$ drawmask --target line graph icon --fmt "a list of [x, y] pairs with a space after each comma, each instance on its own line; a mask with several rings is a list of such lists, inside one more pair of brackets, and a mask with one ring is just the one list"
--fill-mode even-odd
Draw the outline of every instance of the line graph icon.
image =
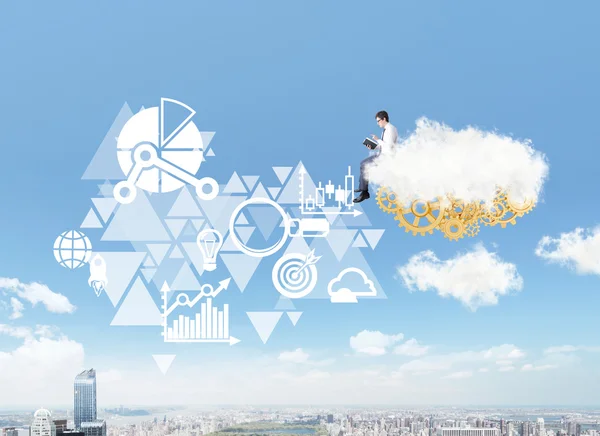
[[[184, 103], [169, 98], [161, 98], [160, 107], [153, 107], [140, 111], [127, 121], [120, 133], [117, 142], [117, 156], [119, 164], [127, 179], [116, 184], [113, 193], [115, 199], [122, 204], [128, 204], [134, 201], [136, 194], [136, 187], [151, 192], [170, 192], [180, 188], [186, 183], [194, 186], [198, 197], [204, 200], [213, 200], [218, 194], [218, 184], [214, 179], [207, 177], [198, 180], [195, 175], [200, 168], [203, 157], [204, 146], [201, 133], [191, 119], [197, 113]], [[186, 116], [173, 130], [166, 130], [165, 123], [166, 112], [169, 105], [176, 109], [185, 111]], [[210, 192], [204, 193], [205, 186], [210, 186]]]
[[296, 253], [292, 253], [282, 256], [275, 264], [272, 271], [272, 278], [274, 286], [282, 295], [291, 299], [301, 298], [309, 294], [314, 288], [317, 282], [317, 269], [315, 264], [322, 256], [315, 256], [313, 250], [306, 255]]
[[[162, 324], [163, 330], [162, 334], [164, 342], [187, 343], [227, 343], [233, 345], [241, 341], [229, 334], [229, 304], [224, 304], [221, 310], [213, 304], [213, 300], [222, 291], [228, 288], [231, 278], [219, 282], [217, 289], [209, 284], [204, 284], [199, 291], [189, 291], [198, 293], [193, 299], [187, 292], [180, 292], [176, 295], [175, 300], [170, 306], [168, 302], [168, 296], [170, 289], [165, 282], [161, 290], [163, 303], [162, 308]], [[180, 314], [176, 317], [172, 316], [173, 312], [180, 307], [194, 308], [199, 304], [200, 308], [192, 317]]]

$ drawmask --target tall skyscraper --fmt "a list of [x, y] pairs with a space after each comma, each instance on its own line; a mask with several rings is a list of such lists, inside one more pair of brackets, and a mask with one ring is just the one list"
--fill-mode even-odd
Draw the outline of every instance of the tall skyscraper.
[[85, 436], [106, 436], [107, 432], [106, 423], [103, 419], [99, 421], [89, 422], [83, 422], [81, 425], [81, 430]]
[[30, 436], [56, 436], [56, 427], [51, 419], [51, 415], [49, 411], [45, 409], [40, 409], [35, 412], [34, 416], [34, 420], [30, 428]]
[[96, 373], [94, 369], [82, 371], [79, 375], [76, 376], [74, 384], [74, 423], [77, 430], [81, 430], [81, 424], [85, 422], [92, 422], [96, 421], [97, 415], [96, 386]]

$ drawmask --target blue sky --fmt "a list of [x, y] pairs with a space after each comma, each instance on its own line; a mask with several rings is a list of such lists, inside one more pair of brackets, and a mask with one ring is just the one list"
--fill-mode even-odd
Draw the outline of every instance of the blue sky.
[[[250, 402], [345, 402], [344, 390], [365, 380], [364, 397], [374, 403], [519, 403], [510, 387], [531, 391], [526, 402], [592, 404], [600, 398], [590, 387], [598, 380], [598, 352], [543, 353], [549, 347], [565, 345], [599, 347], [594, 325], [600, 300], [598, 271], [584, 275], [545, 261], [533, 253], [541, 238], [597, 225], [595, 165], [598, 159], [595, 110], [599, 95], [598, 33], [594, 20], [600, 7], [590, 2], [576, 7], [539, 1], [484, 4], [476, 1], [450, 2], [292, 2], [259, 1], [242, 3], [182, 1], [174, 5], [156, 1], [92, 5], [74, 1], [57, 3], [5, 3], [0, 8], [2, 127], [0, 146], [5, 154], [0, 191], [2, 202], [0, 241], [0, 277], [17, 278], [21, 283], [39, 282], [66, 296], [77, 309], [73, 314], [55, 314], [27, 302], [23, 318], [9, 321], [10, 310], [0, 312], [3, 324], [13, 326], [53, 325], [84, 350], [72, 349], [75, 362], [107, 372], [106, 403], [143, 402], [144, 396], [125, 395], [118, 385], [136, 386], [144, 376], [153, 379], [155, 392], [177, 392], [191, 403], [196, 388], [158, 374], [150, 354], [176, 351], [179, 375], [193, 372], [196, 365], [215, 369], [215, 379], [226, 381], [225, 366], [242, 366], [258, 379], [263, 358], [273, 365], [283, 364], [281, 354], [301, 349], [315, 361], [335, 359], [334, 365], [307, 364], [301, 356], [292, 367], [272, 371], [295, 375], [286, 388], [261, 389], [253, 385], [236, 386]], [[319, 300], [299, 302], [304, 316], [296, 328], [287, 323], [263, 346], [242, 312], [233, 322], [243, 342], [231, 348], [167, 347], [145, 329], [108, 327], [115, 309], [101, 303], [87, 287], [86, 271], [69, 272], [56, 264], [50, 249], [58, 233], [79, 226], [98, 187], [80, 177], [124, 102], [134, 110], [155, 105], [162, 96], [183, 101], [198, 111], [195, 120], [202, 130], [217, 131], [212, 144], [218, 156], [206, 163], [206, 173], [224, 183], [234, 169], [241, 174], [272, 174], [272, 165], [294, 165], [301, 159], [316, 181], [343, 174], [350, 163], [355, 171], [365, 152], [359, 141], [367, 134], [379, 132], [373, 120], [376, 111], [385, 108], [402, 136], [412, 131], [421, 115], [459, 129], [469, 125], [533, 140], [533, 146], [545, 154], [551, 167], [540, 204], [513, 227], [483, 229], [477, 238], [451, 243], [437, 234], [421, 238], [407, 234], [371, 200], [364, 207], [374, 226], [387, 229], [383, 240], [367, 259], [389, 298], [340, 307]], [[422, 250], [432, 250], [442, 261], [472, 250], [476, 241], [516, 267], [524, 283], [523, 289], [473, 313], [454, 298], [441, 298], [435, 291], [411, 293], [395, 276], [396, 269]], [[556, 365], [543, 359], [557, 353], [562, 360], [550, 371], [477, 373], [477, 369], [454, 366], [422, 376], [391, 377], [397, 369], [415, 358], [387, 353], [383, 356], [363, 356], [352, 347], [349, 339], [366, 330], [414, 338], [429, 348], [426, 357], [478, 352], [508, 344], [525, 352], [521, 364]], [[6, 363], [24, 340], [3, 334], [0, 344]], [[70, 404], [71, 385], [58, 393], [43, 394], [41, 401]], [[387, 380], [407, 395], [378, 394], [374, 386]], [[247, 304], [274, 304], [278, 296], [273, 289]], [[269, 285], [269, 276], [257, 277], [245, 294]], [[318, 380], [319, 384], [304, 392], [303, 380]], [[589, 263], [596, 263], [594, 244], [590, 242]], [[235, 402], [231, 396], [214, 394], [221, 402]], [[442, 377], [463, 372], [464, 379], [455, 380]], [[37, 404], [35, 399], [22, 397], [20, 404]], [[559, 380], [570, 389], [559, 396]], [[58, 379], [71, 384], [74, 373]], [[329, 394], [315, 397], [320, 388]]]

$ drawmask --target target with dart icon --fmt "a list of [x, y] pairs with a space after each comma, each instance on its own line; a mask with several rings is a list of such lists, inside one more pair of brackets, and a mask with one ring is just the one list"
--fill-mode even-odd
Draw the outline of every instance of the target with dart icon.
[[301, 298], [309, 294], [314, 288], [317, 282], [317, 269], [315, 264], [322, 256], [314, 256], [314, 249], [306, 255], [295, 253], [288, 254], [280, 258], [273, 267], [272, 276], [273, 283], [275, 287], [282, 295], [291, 299]]

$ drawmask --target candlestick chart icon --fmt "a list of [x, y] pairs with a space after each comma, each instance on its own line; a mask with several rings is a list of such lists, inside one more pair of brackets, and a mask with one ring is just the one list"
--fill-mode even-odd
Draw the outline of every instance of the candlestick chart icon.
[[[204, 284], [199, 291], [192, 291], [178, 292], [173, 303], [169, 305], [168, 300], [170, 289], [166, 282], [161, 289], [163, 304], [162, 322], [164, 342], [191, 343], [227, 343], [233, 345], [241, 341], [229, 334], [229, 304], [224, 304], [221, 310], [212, 302], [214, 298], [229, 285], [231, 278], [219, 282], [219, 286], [215, 290], [211, 284]], [[176, 316], [172, 313], [181, 306], [196, 310], [192, 317], [182, 314]], [[197, 294], [193, 298], [189, 296], [193, 293]]]

